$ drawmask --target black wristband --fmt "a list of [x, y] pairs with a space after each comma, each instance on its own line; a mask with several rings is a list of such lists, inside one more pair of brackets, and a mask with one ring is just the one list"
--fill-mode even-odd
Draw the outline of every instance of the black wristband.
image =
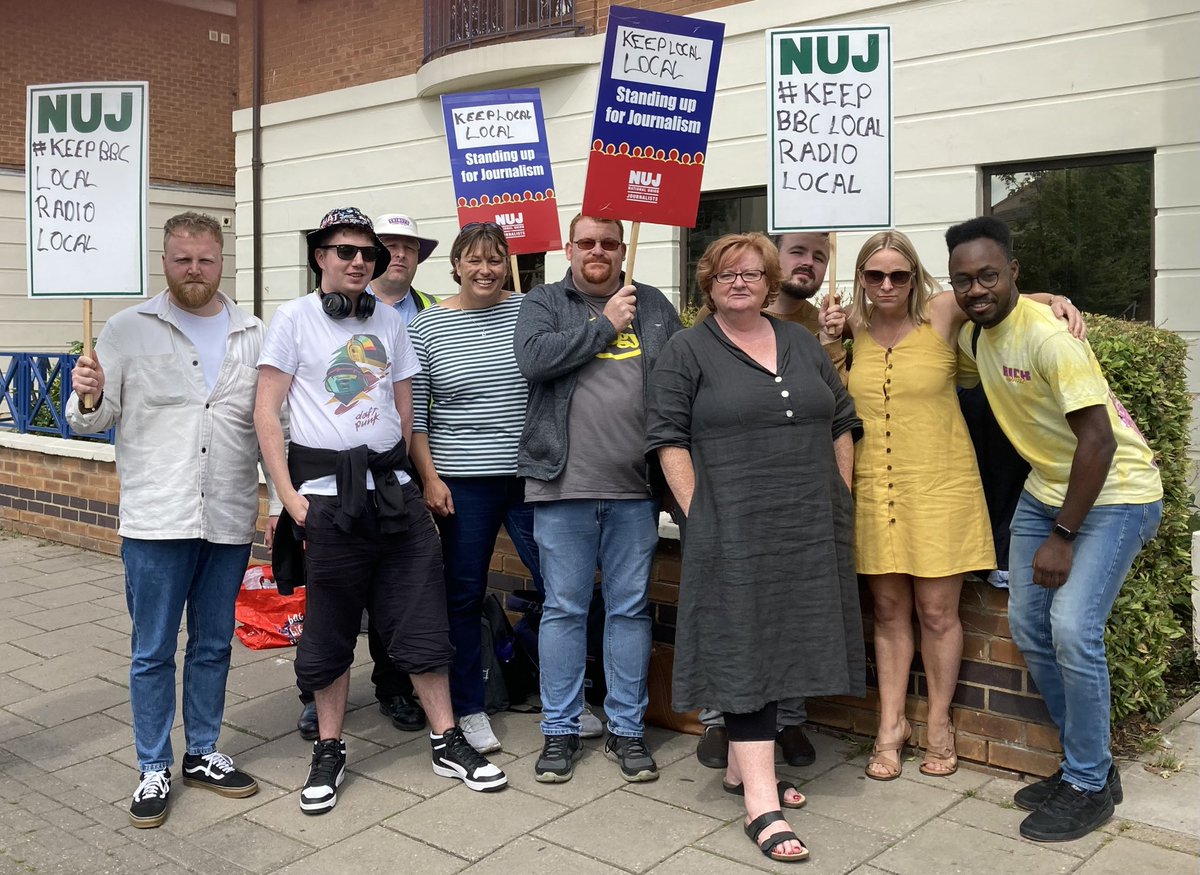
[[1053, 529], [1053, 533], [1067, 542], [1073, 542], [1077, 537], [1078, 533], [1077, 531], [1073, 531], [1060, 524], [1056, 523]]

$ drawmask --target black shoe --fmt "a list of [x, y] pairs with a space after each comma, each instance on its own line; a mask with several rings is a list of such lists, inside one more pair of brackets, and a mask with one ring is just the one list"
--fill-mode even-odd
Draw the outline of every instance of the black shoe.
[[[1018, 808], [1028, 811], [1036, 811], [1049, 797], [1062, 778], [1062, 773], [1061, 769], [1051, 776], [1035, 783], [1025, 786], [1014, 795], [1014, 803]], [[1120, 775], [1115, 760], [1110, 766], [1106, 781], [1114, 805], [1119, 804], [1123, 801], [1123, 792]]]
[[1022, 837], [1041, 842], [1054, 842], [1071, 841], [1085, 836], [1105, 823], [1114, 814], [1114, 805], [1111, 794], [1107, 785], [1095, 792], [1086, 791], [1064, 780], [1059, 782], [1043, 804], [1020, 823], [1020, 833]]
[[583, 751], [580, 737], [575, 734], [545, 736], [543, 750], [535, 765], [535, 780], [542, 783], [557, 783], [569, 781], [573, 774], [574, 762], [582, 756]]
[[728, 767], [728, 735], [724, 726], [708, 726], [697, 743], [696, 756], [701, 765], [713, 769], [724, 769]]
[[426, 716], [421, 706], [414, 700], [408, 696], [401, 694], [379, 702], [380, 712], [389, 717], [396, 728], [403, 731], [414, 732], [422, 730], [426, 724]]
[[319, 727], [318, 723], [317, 710], [315, 702], [310, 702], [305, 704], [301, 714], [297, 721], [297, 728], [302, 738], [311, 741], [316, 741], [319, 737]]
[[439, 736], [430, 734], [433, 771], [440, 776], [460, 779], [472, 790], [487, 792], [500, 790], [508, 784], [505, 773], [472, 747], [459, 727], [455, 726]]
[[777, 732], [777, 742], [781, 746], [784, 759], [787, 764], [793, 766], [806, 766], [811, 765], [815, 762], [816, 756], [815, 749], [803, 730], [802, 725], [786, 726]]
[[333, 809], [337, 801], [337, 789], [344, 780], [346, 760], [346, 749], [343, 741], [332, 739], [315, 741], [309, 775], [300, 795], [300, 808], [303, 813], [311, 815], [323, 814]]
[[219, 751], [208, 754], [194, 756], [186, 753], [183, 762], [183, 783], [188, 786], [193, 786], [211, 790], [223, 796], [231, 798], [242, 798], [254, 795], [259, 789], [257, 782], [252, 776], [235, 768], [231, 759]]
[[646, 747], [643, 739], [639, 737], [628, 737], [609, 734], [605, 742], [604, 753], [607, 758], [618, 763], [624, 780], [631, 782], [655, 781], [659, 777], [656, 763]]
[[167, 809], [170, 790], [170, 771], [166, 770], [141, 773], [139, 784], [135, 791], [129, 811], [130, 822], [134, 828], [152, 828], [160, 826], [167, 819]]

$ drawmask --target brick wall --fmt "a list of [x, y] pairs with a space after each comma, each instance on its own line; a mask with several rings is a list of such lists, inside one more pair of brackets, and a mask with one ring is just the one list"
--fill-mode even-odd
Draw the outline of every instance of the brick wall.
[[[153, 181], [232, 187], [234, 180], [234, 143], [231, 116], [237, 101], [237, 35], [235, 18], [154, 0], [57, 0], [53, 2], [5, 4], [3, 49], [0, 58], [0, 166], [24, 168], [26, 85], [91, 81], [144, 80], [149, 82], [150, 116], [150, 175]], [[209, 30], [230, 34], [229, 44], [209, 40]]]
[[[424, 0], [272, 0], [265, 4], [263, 15], [263, 39], [264, 103], [271, 103], [412, 74], [420, 68], [424, 51]], [[238, 3], [239, 107], [250, 107], [252, 98], [252, 66], [254, 3], [246, 0]], [[605, 0], [575, 0], [575, 16], [581, 35], [603, 32], [610, 3]], [[636, 4], [641, 9], [683, 14], [732, 5], [738, 0], [645, 0]]]
[[[986, 766], [1037, 775], [1050, 775], [1059, 765], [1057, 736], [1009, 633], [1006, 614], [1006, 593], [978, 581], [967, 581], [960, 610], [964, 628], [964, 656], [953, 714], [960, 757]], [[118, 554], [117, 517], [118, 487], [114, 463], [43, 454], [37, 451], [0, 446], [0, 527], [41, 538], [111, 554]], [[810, 721], [870, 737], [876, 732], [878, 703], [874, 682], [869, 594], [863, 589], [864, 631], [868, 645], [868, 692], [865, 700], [843, 697], [809, 700], [808, 710]], [[679, 541], [663, 539], [652, 568], [650, 589], [654, 639], [668, 644], [674, 641], [681, 564]], [[531, 587], [528, 573], [507, 536], [501, 533], [490, 569], [490, 588], [500, 593]], [[918, 655], [910, 678], [909, 719], [918, 730], [913, 743], [925, 745], [925, 678]], [[262, 541], [267, 509], [265, 491], [260, 489], [259, 532], [253, 552], [255, 559], [267, 560]]]
[[[27, 535], [112, 555], [119, 554], [118, 518], [119, 485], [114, 462], [45, 454], [32, 450], [0, 446], [0, 527]], [[263, 538], [266, 525], [267, 503], [265, 488], [260, 487], [260, 515], [252, 557], [267, 561]]]

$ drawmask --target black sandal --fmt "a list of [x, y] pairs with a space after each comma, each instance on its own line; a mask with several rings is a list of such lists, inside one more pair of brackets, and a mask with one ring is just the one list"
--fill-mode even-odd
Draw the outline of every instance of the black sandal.
[[[789, 830], [777, 833], [766, 838], [760, 843], [758, 838], [762, 831], [773, 823], [786, 820], [779, 809], [762, 814], [744, 827], [745, 834], [759, 847], [763, 854], [773, 860], [788, 863], [799, 862], [808, 858], [809, 854], [808, 848], [798, 837], [795, 833]], [[798, 841], [802, 849], [802, 853], [793, 855], [775, 854], [775, 847], [792, 840]]]
[[[792, 782], [781, 780], [777, 782], [779, 802], [783, 808], [792, 809], [799, 809], [805, 806], [807, 800]], [[735, 796], [744, 797], [744, 784], [732, 784], [722, 781], [722, 786], [725, 792]], [[800, 796], [799, 802], [791, 802], [787, 800], [787, 791], [796, 791]]]

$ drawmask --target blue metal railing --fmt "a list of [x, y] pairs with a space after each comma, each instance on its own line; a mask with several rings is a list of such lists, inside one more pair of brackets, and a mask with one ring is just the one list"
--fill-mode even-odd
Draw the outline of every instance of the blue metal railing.
[[0, 351], [0, 371], [3, 375], [2, 392], [0, 396], [0, 428], [21, 433], [41, 434], [74, 439], [96, 440], [111, 443], [114, 438], [114, 430], [95, 434], [78, 434], [71, 429], [66, 419], [65, 406], [70, 394], [70, 374], [79, 356], [67, 353], [10, 352]]

